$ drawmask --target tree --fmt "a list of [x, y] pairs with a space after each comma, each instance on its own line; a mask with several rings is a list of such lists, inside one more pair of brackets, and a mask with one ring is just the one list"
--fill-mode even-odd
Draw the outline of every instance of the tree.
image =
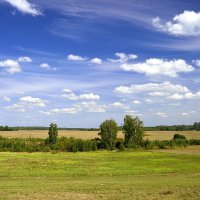
[[125, 141], [125, 145], [127, 146], [131, 143], [136, 144], [140, 144], [142, 142], [144, 134], [143, 122], [137, 117], [134, 118], [130, 115], [126, 115], [124, 119], [123, 130]]
[[100, 136], [103, 143], [108, 150], [111, 150], [115, 148], [115, 146], [117, 139], [118, 128], [117, 124], [114, 120], [110, 119], [111, 120], [105, 120], [102, 124], [101, 122], [100, 128], [100, 132], [97, 134]]
[[51, 122], [49, 129], [48, 136], [49, 134], [49, 142], [52, 144], [56, 143], [57, 138], [58, 134], [57, 125], [52, 123]]

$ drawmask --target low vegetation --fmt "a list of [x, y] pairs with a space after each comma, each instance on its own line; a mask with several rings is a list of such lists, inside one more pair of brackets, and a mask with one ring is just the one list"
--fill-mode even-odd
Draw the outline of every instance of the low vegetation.
[[173, 153], [164, 153], [152, 151], [150, 152], [137, 150], [135, 151], [123, 152], [103, 151], [93, 152], [63, 153], [33, 153], [29, 154], [25, 153], [14, 153], [6, 152], [0, 153], [0, 193], [1, 199], [10, 200], [14, 199], [27, 200], [43, 199], [62, 200], [118, 200], [122, 199], [131, 200], [133, 199], [142, 200], [146, 199], [151, 200], [159, 199], [168, 200], [198, 200], [200, 196], [199, 194], [200, 180], [200, 170], [199, 166], [200, 160], [200, 155], [183, 154]]

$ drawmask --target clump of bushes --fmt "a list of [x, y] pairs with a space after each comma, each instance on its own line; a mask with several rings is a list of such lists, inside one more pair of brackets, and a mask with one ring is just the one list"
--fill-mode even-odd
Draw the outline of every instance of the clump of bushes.
[[186, 137], [184, 135], [178, 134], [174, 134], [173, 139], [176, 140], [186, 140]]

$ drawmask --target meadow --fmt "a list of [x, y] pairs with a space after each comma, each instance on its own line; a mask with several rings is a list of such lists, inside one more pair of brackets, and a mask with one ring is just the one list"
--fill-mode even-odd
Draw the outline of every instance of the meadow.
[[0, 199], [11, 200], [11, 199], [30, 200], [34, 199], [77, 200], [77, 199], [84, 200], [106, 200], [110, 199], [115, 200], [119, 200], [123, 199], [130, 200], [134, 199], [141, 200], [147, 199], [152, 200], [158, 199], [171, 200], [198, 200], [200, 197], [199, 191], [200, 185], [200, 150], [199, 146], [194, 146], [198, 153], [193, 154], [190, 147], [182, 152], [182, 149], [174, 149], [174, 152], [167, 152], [167, 150], [159, 151], [146, 151], [132, 150], [121, 152], [111, 152], [105, 151], [89, 152], [67, 153], [14, 153], [4, 152], [0, 153]]
[[[77, 153], [51, 151], [47, 153], [43, 152], [31, 153], [0, 152], [0, 199], [9, 200], [13, 199], [26, 200], [41, 200], [45, 199], [62, 200], [119, 200], [123, 199], [130, 200], [134, 199], [139, 200], [196, 200], [200, 199], [199, 189], [200, 187], [200, 145], [179, 148], [148, 150], [134, 149], [127, 149], [124, 151], [111, 151], [101, 150], [90, 152], [75, 152]], [[200, 139], [200, 132], [196, 131], [185, 131], [181, 132], [169, 131], [147, 131], [145, 134], [145, 139], [154, 140], [171, 140], [176, 132], [184, 135], [189, 139]], [[0, 132], [3, 137], [12, 138], [48, 138], [48, 130], [42, 131], [4, 131]], [[59, 130], [59, 136], [72, 137], [86, 139], [92, 139], [98, 136], [96, 131], [79, 131]], [[118, 136], [123, 137], [122, 131]]]
[[[185, 135], [187, 139], [200, 139], [200, 131], [147, 131], [146, 130], [144, 139], [155, 140], [168, 140], [172, 139], [174, 134], [177, 133], [179, 133]], [[21, 130], [17, 131], [0, 131], [0, 135], [4, 137], [11, 138], [30, 138], [28, 137], [37, 138], [42, 138], [44, 139], [48, 137], [48, 130]], [[67, 130], [59, 130], [58, 133], [59, 137], [63, 136], [68, 137], [72, 137], [84, 139], [94, 139], [95, 137], [99, 137], [98, 135], [98, 131], [87, 131]], [[123, 138], [124, 136], [121, 131], [119, 131], [118, 136], [119, 138]]]

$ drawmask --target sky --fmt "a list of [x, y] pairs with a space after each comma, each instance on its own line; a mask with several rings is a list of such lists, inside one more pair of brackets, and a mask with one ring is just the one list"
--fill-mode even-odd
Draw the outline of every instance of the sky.
[[192, 124], [200, 119], [200, 7], [200, 0], [194, 0], [108, 0], [4, 0], [0, 0], [0, 107], [1, 111], [0, 120], [0, 125], [19, 126], [48, 126], [52, 121], [60, 127], [97, 127], [106, 119], [115, 119], [121, 125], [126, 114], [140, 117], [146, 126], [185, 124]]

